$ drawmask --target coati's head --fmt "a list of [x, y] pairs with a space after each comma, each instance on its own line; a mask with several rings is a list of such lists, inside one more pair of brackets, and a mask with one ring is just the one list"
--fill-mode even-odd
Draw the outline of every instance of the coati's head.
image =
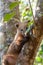
[[28, 27], [28, 23], [31, 21], [27, 21], [27, 20], [23, 22], [17, 22], [16, 24], [17, 32], [19, 32], [23, 34], [23, 36], [26, 31]]
[[24, 39], [26, 30], [27, 30], [28, 26], [28, 23], [31, 21], [27, 21], [27, 20], [23, 22], [17, 22], [15, 25], [17, 29], [17, 32], [15, 36], [14, 40], [17, 41], [18, 44], [21, 44], [18, 42], [20, 42]]
[[17, 32], [15, 36], [14, 40], [17, 41], [17, 43], [21, 44], [19, 42], [21, 42], [25, 36], [25, 33], [28, 27], [28, 23], [31, 21], [27, 21], [27, 20], [23, 22], [17, 22], [15, 25], [17, 29]]

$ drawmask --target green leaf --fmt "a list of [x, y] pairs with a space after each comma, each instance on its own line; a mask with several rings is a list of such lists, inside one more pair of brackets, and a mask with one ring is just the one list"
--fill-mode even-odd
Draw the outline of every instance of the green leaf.
[[11, 12], [13, 13], [9, 13], [5, 14], [4, 18], [5, 19], [3, 20], [8, 22], [15, 14], [15, 12]]
[[14, 7], [15, 7], [21, 2], [13, 2], [12, 4], [11, 2], [9, 6], [10, 10], [14, 9]]
[[42, 59], [40, 57], [36, 57], [36, 61], [40, 63], [41, 61], [42, 63]]
[[29, 15], [32, 16], [32, 11], [31, 12], [30, 10]]
[[43, 51], [42, 50], [38, 52], [40, 53], [38, 54], [43, 55]]

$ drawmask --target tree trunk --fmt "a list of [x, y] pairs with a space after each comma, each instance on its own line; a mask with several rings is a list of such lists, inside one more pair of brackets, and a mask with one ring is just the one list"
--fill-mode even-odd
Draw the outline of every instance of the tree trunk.
[[[43, 0], [38, 0], [38, 4], [36, 8], [36, 14], [34, 18], [34, 29], [32, 29], [33, 33], [32, 37], [30, 34], [30, 38], [27, 42], [27, 44], [26, 42], [21, 51], [21, 52], [18, 57], [17, 61], [15, 65], [33, 65], [34, 63], [35, 58], [37, 53], [37, 51], [40, 45], [43, 38], [43, 15], [42, 17], [43, 9]], [[40, 8], [41, 9], [37, 10], [38, 6]]]

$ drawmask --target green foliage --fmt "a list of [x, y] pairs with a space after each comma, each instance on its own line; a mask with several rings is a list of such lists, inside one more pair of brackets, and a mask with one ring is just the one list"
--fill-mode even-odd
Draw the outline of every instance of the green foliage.
[[[4, 21], [8, 21], [7, 22], [16, 14], [14, 11], [11, 12], [4, 15]], [[17, 2], [13, 2], [9, 4], [9, 9], [12, 10], [18, 5], [19, 5], [20, 2], [19, 1]]]
[[5, 19], [3, 20], [8, 22], [15, 14], [15, 12], [11, 12], [13, 13], [9, 13], [5, 14], [4, 18]]
[[37, 56], [39, 57], [36, 57], [36, 62], [40, 63], [42, 61], [41, 57]]
[[37, 55], [35, 60], [34, 65], [43, 65], [43, 41], [42, 39], [41, 47], [40, 47]]
[[19, 2], [14, 2], [9, 4], [9, 6], [10, 10], [14, 9], [17, 5], [19, 5], [20, 2], [18, 1]]
[[22, 19], [25, 20], [25, 19], [30, 20], [32, 20], [33, 16], [32, 18], [32, 12], [29, 8], [29, 10], [24, 10], [21, 15], [22, 15]]

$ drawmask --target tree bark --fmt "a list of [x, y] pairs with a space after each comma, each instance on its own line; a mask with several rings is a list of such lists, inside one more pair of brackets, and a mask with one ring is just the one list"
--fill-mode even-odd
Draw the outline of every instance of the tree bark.
[[[33, 65], [34, 63], [35, 58], [37, 53], [37, 51], [40, 45], [43, 38], [43, 16], [42, 15], [43, 11], [43, 7], [42, 3], [43, 5], [43, 0], [38, 0], [38, 4], [36, 8], [36, 14], [34, 18], [34, 29], [32, 29], [33, 33], [31, 37], [31, 34], [30, 37], [28, 41], [26, 42], [28, 43], [25, 43], [22, 49], [20, 55], [19, 53], [18, 59], [15, 65]], [[37, 10], [37, 8], [38, 7], [41, 9]], [[39, 6], [40, 4], [40, 8]]]

